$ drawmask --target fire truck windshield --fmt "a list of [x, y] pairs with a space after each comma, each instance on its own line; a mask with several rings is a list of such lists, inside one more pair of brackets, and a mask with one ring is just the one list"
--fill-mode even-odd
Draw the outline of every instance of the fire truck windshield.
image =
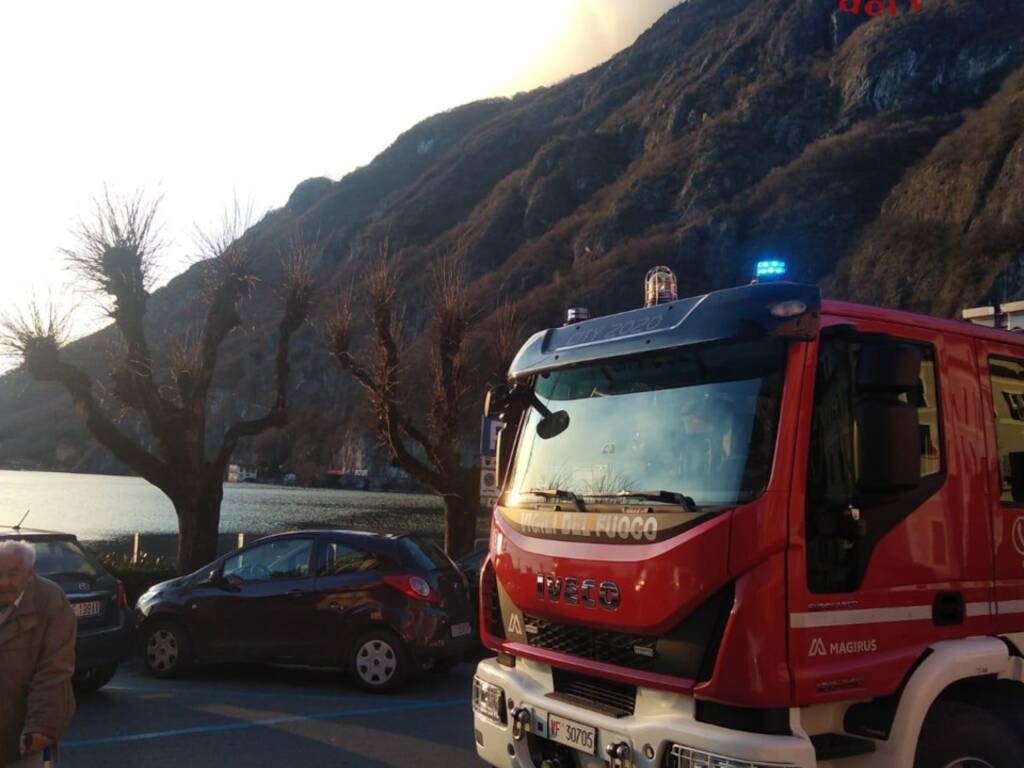
[[532, 489], [559, 489], [589, 500], [596, 498], [603, 503], [636, 503], [621, 492], [665, 488], [667, 504], [672, 493], [688, 495], [700, 506], [734, 505], [760, 495], [770, 475], [784, 371], [785, 342], [779, 339], [696, 345], [554, 371], [538, 375], [534, 389], [541, 403], [552, 411], [565, 410], [570, 418], [566, 430], [545, 440], [536, 431], [542, 415], [535, 407], [528, 410], [504, 503], [511, 507], [539, 501]]

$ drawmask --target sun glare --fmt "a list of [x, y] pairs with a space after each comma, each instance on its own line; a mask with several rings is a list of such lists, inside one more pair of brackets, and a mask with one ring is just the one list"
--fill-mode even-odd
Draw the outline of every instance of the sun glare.
[[[0, 303], [10, 311], [30, 294], [74, 300], [58, 249], [71, 243], [69, 231], [105, 186], [126, 194], [141, 188], [164, 197], [161, 214], [168, 247], [161, 278], [169, 279], [189, 262], [194, 225], [213, 222], [234, 199], [252, 203], [257, 213], [283, 204], [298, 181], [314, 175], [338, 178], [369, 161], [403, 131], [432, 114], [480, 98], [504, 96], [554, 82], [595, 65], [628, 44], [673, 3], [669, 0], [523, 0], [515, 4], [454, 0], [438, 3], [392, 2], [185, 2], [157, 5], [118, 0], [102, 3], [5, 4], [0, 23], [0, 101], [6, 118], [0, 126], [0, 205], [8, 216], [0, 252], [6, 278], [0, 286]], [[85, 305], [76, 317], [78, 331], [94, 327], [100, 318]]]

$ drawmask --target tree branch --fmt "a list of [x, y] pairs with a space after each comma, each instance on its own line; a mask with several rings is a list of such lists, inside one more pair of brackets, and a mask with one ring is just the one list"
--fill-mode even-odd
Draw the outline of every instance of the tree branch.
[[87, 283], [112, 302], [106, 310], [121, 332], [126, 345], [125, 357], [115, 372], [115, 391], [123, 403], [139, 410], [145, 415], [155, 436], [162, 441], [168, 437], [168, 419], [176, 408], [160, 395], [155, 380], [151, 353], [145, 333], [144, 320], [154, 269], [155, 257], [161, 247], [154, 224], [159, 201], [146, 202], [141, 192], [132, 198], [117, 201], [106, 191], [103, 200], [97, 200], [93, 221], [81, 223], [77, 232], [78, 246], [64, 251], [70, 266]]
[[428, 436], [414, 425], [401, 411], [396, 401], [398, 358], [398, 347], [395, 337], [392, 312], [395, 275], [390, 265], [384, 264], [376, 267], [370, 277], [371, 308], [377, 352], [377, 360], [374, 372], [359, 362], [350, 351], [352, 320], [352, 297], [350, 291], [344, 295], [329, 325], [328, 334], [331, 348], [343, 369], [347, 370], [368, 393], [377, 419], [377, 433], [388, 450], [394, 463], [420, 482], [442, 493], [447, 492], [447, 484], [438, 469], [419, 459], [406, 443], [406, 437], [418, 444], [430, 458], [434, 453]]
[[173, 476], [167, 465], [123, 433], [105, 414], [93, 394], [91, 378], [72, 364], [57, 361], [51, 370], [42, 374], [39, 369], [29, 371], [38, 381], [55, 381], [61, 384], [71, 396], [78, 417], [89, 432], [117, 458], [173, 499], [176, 493]]
[[470, 305], [462, 265], [454, 255], [448, 254], [433, 269], [433, 290], [435, 305], [433, 328], [435, 351], [433, 362], [433, 395], [431, 407], [431, 427], [434, 434], [434, 462], [449, 477], [454, 470], [455, 454], [461, 410], [467, 390], [464, 350], [465, 335], [470, 324]]
[[259, 434], [270, 428], [287, 425], [287, 396], [291, 369], [289, 359], [289, 354], [292, 337], [307, 320], [312, 302], [315, 284], [311, 264], [312, 247], [295, 248], [286, 267], [287, 290], [283, 314], [279, 322], [275, 367], [276, 388], [274, 402], [267, 414], [260, 418], [236, 422], [226, 431], [215, 461], [215, 469], [222, 471], [227, 465], [240, 439]]

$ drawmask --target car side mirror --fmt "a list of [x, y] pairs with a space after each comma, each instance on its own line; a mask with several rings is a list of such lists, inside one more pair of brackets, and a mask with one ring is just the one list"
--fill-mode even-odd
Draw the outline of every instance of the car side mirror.
[[207, 582], [213, 586], [221, 588], [226, 588], [228, 584], [227, 580], [222, 576], [220, 568], [212, 568], [207, 575]]

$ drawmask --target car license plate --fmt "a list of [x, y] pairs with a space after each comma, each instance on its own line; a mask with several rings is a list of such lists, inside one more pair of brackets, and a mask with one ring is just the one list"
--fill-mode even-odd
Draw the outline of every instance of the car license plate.
[[578, 723], [549, 713], [548, 720], [548, 738], [561, 744], [589, 754], [596, 754], [596, 728]]
[[74, 613], [78, 618], [84, 618], [98, 616], [102, 613], [102, 601], [91, 601], [87, 602], [73, 603], [72, 606]]
[[468, 622], [463, 622], [452, 625], [451, 630], [451, 634], [453, 638], [456, 638], [471, 634], [472, 630], [471, 624]]

